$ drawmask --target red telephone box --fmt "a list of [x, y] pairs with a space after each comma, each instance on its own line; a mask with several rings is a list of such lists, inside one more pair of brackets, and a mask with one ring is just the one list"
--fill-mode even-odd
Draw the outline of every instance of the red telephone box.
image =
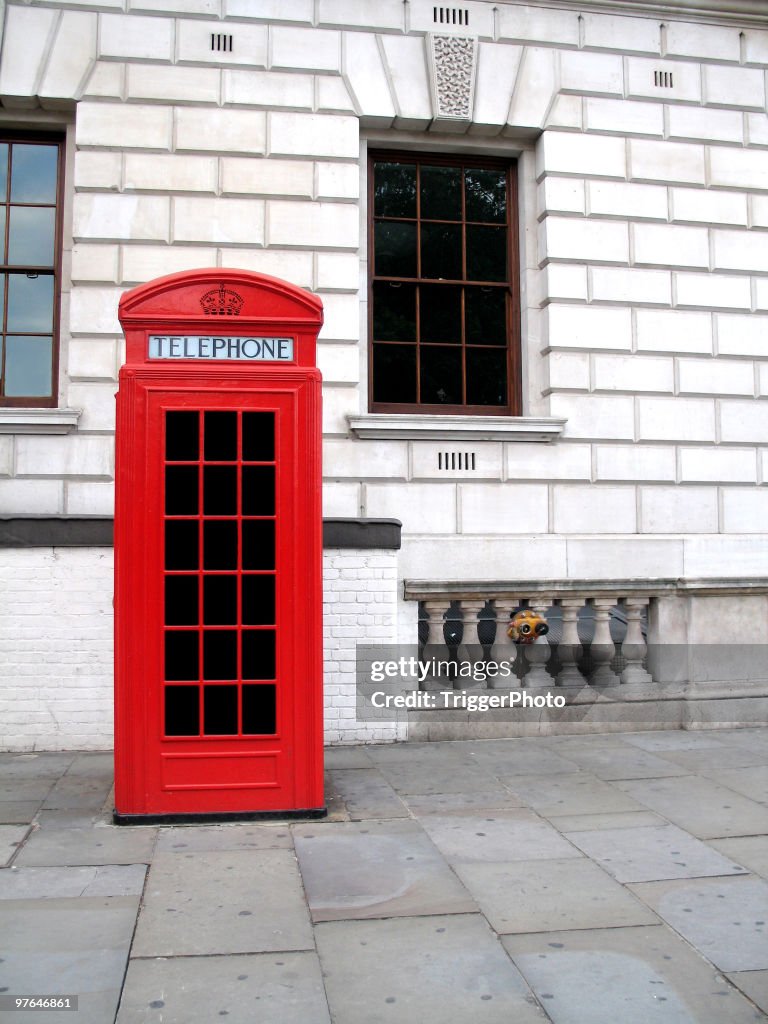
[[316, 337], [322, 324], [322, 305], [316, 297], [281, 280], [241, 270], [209, 269], [160, 278], [123, 294], [118, 313], [128, 343], [117, 396], [115, 550], [115, 821], [139, 823], [323, 814], [322, 735], [322, 559], [320, 375], [315, 366]]

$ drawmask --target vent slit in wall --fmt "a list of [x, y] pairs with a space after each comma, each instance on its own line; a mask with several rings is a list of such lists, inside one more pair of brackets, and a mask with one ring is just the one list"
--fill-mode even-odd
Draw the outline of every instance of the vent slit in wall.
[[673, 72], [669, 71], [662, 71], [656, 70], [654, 73], [654, 84], [656, 87], [667, 88], [674, 88], [673, 79]]
[[233, 52], [233, 34], [211, 33], [211, 51], [220, 52]]
[[476, 468], [476, 452], [447, 452], [438, 452], [438, 470], [449, 471], [474, 471]]
[[452, 24], [467, 27], [469, 26], [469, 10], [456, 8], [442, 7], [435, 6], [433, 9], [433, 22], [436, 24], [447, 25]]

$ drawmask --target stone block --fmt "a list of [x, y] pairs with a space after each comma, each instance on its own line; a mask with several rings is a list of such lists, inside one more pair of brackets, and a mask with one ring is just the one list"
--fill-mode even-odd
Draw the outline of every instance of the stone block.
[[575, 47], [579, 45], [579, 30], [578, 19], [574, 12], [554, 10], [533, 6], [517, 6], [511, 7], [501, 6], [498, 11], [498, 23], [499, 39], [508, 41], [535, 42]]
[[747, 226], [746, 196], [739, 194], [709, 189], [705, 190], [682, 188], [672, 188], [671, 194], [672, 221], [688, 221], [701, 223], [730, 225], [734, 224]]
[[43, 476], [111, 478], [113, 474], [114, 441], [112, 437], [78, 435], [49, 437], [29, 435], [16, 437], [16, 471], [19, 476]]
[[322, 408], [323, 424], [323, 435], [337, 435], [348, 436], [348, 425], [347, 416], [358, 414], [360, 410], [362, 395], [360, 389], [347, 385], [342, 386], [327, 386], [323, 388], [323, 404]]
[[344, 80], [340, 77], [332, 76], [318, 76], [315, 80], [316, 98], [316, 108], [317, 112], [353, 114], [357, 111], [351, 95]]
[[120, 187], [122, 178], [122, 158], [121, 153], [81, 150], [75, 153], [74, 170], [74, 185], [77, 190], [87, 190], [92, 189], [118, 191]]
[[752, 400], [748, 401], [724, 400], [720, 402], [720, 439], [724, 442], [741, 442], [763, 444], [768, 436], [768, 402]]
[[75, 239], [100, 240], [140, 240], [169, 241], [169, 220], [170, 200], [163, 196], [122, 195], [87, 193], [75, 196], [73, 210], [73, 235]]
[[755, 483], [757, 479], [756, 472], [757, 465], [754, 450], [741, 448], [727, 448], [720, 446], [716, 448], [683, 447], [679, 449], [680, 482], [743, 483]]
[[122, 255], [122, 283], [132, 286], [150, 280], [155, 277], [188, 270], [211, 267], [216, 265], [216, 249], [208, 246], [157, 245], [153, 246], [137, 245], [123, 246]]
[[594, 391], [654, 392], [674, 392], [674, 367], [672, 358], [668, 358], [640, 355], [610, 355], [594, 354], [592, 358]]
[[718, 511], [717, 488], [713, 487], [640, 487], [640, 531], [644, 533], [718, 533]]
[[768, 145], [768, 115], [761, 113], [748, 113], [745, 115], [746, 121], [746, 143], [749, 145]]
[[266, 116], [264, 112], [251, 110], [191, 108], [180, 107], [176, 111], [176, 151], [212, 151], [219, 154], [240, 153], [251, 155], [264, 153], [266, 138]]
[[753, 64], [768, 65], [768, 31], [763, 31], [751, 28], [744, 33], [744, 58], [746, 64]]
[[634, 400], [631, 396], [595, 395], [582, 395], [555, 393], [550, 396], [550, 415], [566, 417], [567, 421], [563, 435], [563, 439], [604, 440], [633, 440], [635, 431], [634, 422]]
[[541, 181], [538, 187], [538, 204], [540, 215], [546, 213], [574, 213], [582, 215], [585, 213], [585, 185], [584, 180], [558, 177], [547, 174]]
[[716, 230], [712, 231], [713, 239], [713, 269], [730, 271], [739, 270], [754, 273], [768, 273], [768, 246], [765, 234], [758, 231], [753, 232], [730, 230]]
[[[397, 518], [403, 523], [403, 533], [418, 534], [452, 534], [457, 531], [456, 510], [457, 500], [455, 483], [416, 483], [402, 484], [370, 483], [365, 485], [365, 517]], [[423, 511], [428, 508], [430, 513], [427, 517]]]
[[550, 301], [577, 301], [582, 300], [586, 302], [588, 297], [587, 276], [587, 267], [571, 264], [563, 264], [549, 263], [544, 271], [545, 277], [546, 298]]
[[661, 45], [661, 31], [656, 19], [644, 18], [616, 17], [585, 12], [581, 16], [583, 28], [584, 46], [590, 49], [602, 49], [613, 50], [623, 54], [628, 53], [644, 53], [659, 54]]
[[117, 354], [115, 341], [106, 339], [71, 339], [68, 345], [68, 375], [70, 380], [101, 379], [107, 379], [113, 381], [117, 380]]
[[550, 108], [546, 123], [546, 128], [561, 128], [582, 131], [584, 126], [583, 119], [583, 102], [582, 97], [570, 94], [560, 94], [555, 99]]
[[541, 263], [554, 259], [579, 262], [590, 261], [605, 263], [625, 264], [629, 262], [629, 234], [626, 222], [589, 220], [548, 216], [539, 226], [539, 255]]
[[755, 386], [754, 373], [752, 362], [722, 359], [678, 359], [679, 393], [696, 394], [753, 395]]
[[314, 194], [317, 199], [358, 199], [360, 194], [360, 167], [356, 164], [350, 164], [319, 162], [315, 164], [315, 181]]
[[270, 28], [271, 67], [278, 70], [301, 70], [323, 72], [339, 72], [341, 65], [341, 36], [338, 31], [292, 27], [274, 26]]
[[3, 98], [18, 99], [26, 106], [35, 106], [36, 85], [43, 70], [47, 54], [50, 36], [54, 28], [57, 12], [53, 9], [32, 8], [24, 6], [9, 5], [5, 13], [2, 66], [0, 70], [0, 94]]
[[591, 459], [590, 446], [586, 444], [577, 444], [555, 443], [546, 445], [527, 443], [511, 443], [506, 446], [506, 472], [509, 480], [542, 480], [548, 482], [554, 480], [589, 480], [591, 475]]
[[270, 154], [274, 156], [310, 156], [340, 159], [359, 157], [359, 135], [357, 118], [328, 114], [312, 114], [292, 112], [270, 112], [268, 118]]
[[242, 17], [257, 20], [312, 23], [314, 15], [314, 5], [313, 0], [291, 0], [291, 5], [286, 5], [284, 0], [260, 0], [258, 8], [255, 13], [252, 0], [223, 0], [225, 17]]
[[506, 123], [511, 99], [523, 52], [521, 47], [492, 43], [480, 42], [478, 50], [475, 95], [471, 130], [480, 134], [497, 134]]
[[175, 103], [197, 103], [218, 104], [221, 96], [221, 72], [216, 68], [131, 64], [127, 65], [127, 97], [132, 100], [162, 100]]
[[102, 334], [109, 334], [123, 337], [117, 316], [118, 303], [124, 289], [104, 287], [80, 287], [73, 288], [70, 299], [70, 311], [69, 326], [71, 334], [90, 336]]
[[549, 528], [548, 487], [544, 484], [521, 484], [509, 482], [501, 484], [460, 484], [458, 488], [460, 532], [464, 534], [529, 534], [534, 523], [536, 532], [547, 533]]
[[[264, 25], [230, 22], [214, 25], [208, 21], [179, 19], [176, 24], [176, 59], [181, 64], [246, 65], [250, 68], [266, 68], [268, 57], [268, 29]], [[232, 35], [232, 50], [213, 50], [211, 37], [215, 28], [217, 34], [222, 31]], [[252, 5], [247, 16], [253, 17]]]
[[115, 387], [113, 382], [88, 382], [86, 383], [68, 383], [66, 387], [66, 402], [69, 407], [82, 410], [78, 423], [78, 430], [115, 433]]
[[352, 25], [362, 28], [402, 31], [404, 14], [401, 3], [397, 0], [320, 0], [318, 10], [318, 24], [322, 27], [329, 26], [334, 27]]
[[727, 488], [723, 490], [723, 531], [727, 533], [765, 533], [768, 520], [768, 492], [764, 489], [741, 488]]
[[629, 308], [617, 308], [561, 305], [552, 303], [544, 311], [547, 344], [551, 348], [569, 348], [630, 350], [632, 337], [631, 322], [631, 312]]
[[156, 11], [162, 13], [178, 13], [184, 15], [218, 15], [221, 4], [220, 0], [140, 0], [131, 4], [130, 9], [134, 11]]
[[234, 266], [252, 270], [288, 280], [300, 287], [313, 288], [313, 257], [311, 252], [271, 250], [242, 248], [238, 249], [230, 249], [220, 247], [222, 266]]
[[55, 104], [56, 100], [68, 101], [79, 96], [81, 84], [96, 56], [97, 18], [95, 14], [66, 10], [62, 12], [56, 35], [38, 91], [43, 106], [48, 107]]
[[683, 541], [673, 539], [626, 536], [617, 541], [606, 538], [567, 538], [568, 575], [575, 579], [615, 579], [618, 564], [624, 578], [655, 579], [683, 575]]
[[706, 65], [702, 68], [704, 88], [704, 102], [716, 106], [724, 106], [763, 111], [765, 107], [765, 79], [763, 70]]
[[641, 266], [670, 265], [685, 268], [709, 268], [709, 239], [707, 229], [702, 227], [686, 227], [667, 225], [645, 224], [631, 224], [634, 263]]
[[556, 51], [550, 48], [525, 47], [508, 116], [509, 134], [542, 127], [551, 105], [552, 99], [558, 90], [558, 74], [556, 64]]
[[268, 244], [289, 247], [341, 248], [356, 249], [358, 245], [359, 227], [359, 215], [356, 207], [351, 204], [291, 202], [274, 200], [269, 202]]
[[592, 534], [596, 533], [615, 534], [636, 532], [636, 503], [635, 488], [630, 486], [582, 485], [555, 484], [553, 488], [553, 530], [559, 534]]
[[755, 309], [759, 311], [768, 311], [768, 279], [762, 278], [758, 278], [755, 282]]
[[753, 195], [749, 197], [750, 215], [750, 227], [768, 228], [768, 195]]
[[622, 182], [590, 181], [587, 185], [587, 212], [592, 215], [629, 218], [635, 220], [650, 219], [667, 220], [668, 212], [668, 202], [667, 189], [662, 186], [648, 185]]
[[764, 152], [752, 150], [735, 150], [731, 148], [713, 147], [709, 150], [709, 184], [726, 188], [768, 190], [768, 182], [766, 178], [766, 157]]
[[594, 94], [601, 95], [615, 95], [622, 96], [624, 91], [623, 65], [621, 56], [610, 54], [599, 54], [582, 51], [577, 52], [564, 50], [560, 52], [560, 86], [563, 91], [584, 95]]
[[756, 365], [758, 376], [757, 394], [761, 397], [768, 397], [768, 362], [763, 361]]
[[408, 460], [407, 441], [396, 441], [372, 445], [368, 442], [345, 439], [326, 439], [323, 444], [323, 456], [324, 472], [328, 477], [338, 480], [352, 477], [360, 480], [369, 479], [379, 479], [406, 480], [408, 476]]
[[231, 195], [255, 195], [311, 198], [313, 193], [313, 168], [310, 162], [244, 157], [221, 157], [221, 193]]
[[625, 146], [624, 140], [607, 136], [577, 135], [571, 133], [552, 131], [546, 131], [539, 141], [537, 148], [537, 177], [552, 173], [576, 176], [591, 175], [606, 177], [624, 178], [626, 173]]
[[358, 341], [360, 334], [360, 304], [357, 294], [340, 294], [330, 293], [317, 296], [323, 301], [325, 320], [321, 333], [321, 338], [337, 341]]
[[661, 105], [653, 103], [644, 103], [619, 99], [586, 98], [584, 102], [585, 116], [585, 128], [590, 131], [614, 132], [629, 135], [645, 135], [662, 137], [664, 133], [664, 111]]
[[334, 291], [357, 291], [360, 283], [360, 262], [355, 255], [344, 253], [329, 253], [317, 253], [314, 287], [325, 292]]
[[738, 29], [721, 26], [696, 25], [688, 21], [685, 22], [669, 22], [666, 26], [666, 54], [675, 57], [698, 58], [707, 60], [740, 62], [740, 42]]
[[740, 575], [747, 578], [761, 575], [763, 570], [764, 541], [753, 537], [720, 537], [686, 538], [684, 542], [685, 562], [685, 570], [691, 577], [704, 576], [715, 576], [732, 577]]
[[428, 77], [425, 43], [423, 38], [414, 36], [408, 37], [382, 36], [381, 41], [396, 108], [395, 127], [418, 130], [424, 128], [431, 122], [433, 114]]
[[[679, 62], [656, 58], [652, 59], [630, 57], [626, 59], [627, 95], [629, 99], [650, 99], [661, 102], [701, 103], [701, 75], [700, 66], [689, 61]], [[658, 71], [672, 76], [673, 86], [661, 90], [655, 79]]]
[[676, 302], [677, 307], [698, 307], [708, 309], [750, 309], [751, 303], [750, 278], [744, 277], [710, 274], [680, 274], [674, 274]]
[[107, 98], [122, 101], [124, 89], [125, 65], [121, 63], [109, 61], [96, 61], [91, 72], [82, 86], [82, 95], [83, 99], [94, 98]]
[[659, 311], [638, 309], [635, 314], [637, 351], [687, 352], [709, 354], [713, 351], [713, 327], [711, 314], [702, 312]]
[[670, 139], [708, 142], [712, 140], [742, 144], [744, 135], [743, 124], [743, 114], [738, 111], [728, 110], [717, 110], [671, 104], [666, 107], [668, 122], [668, 135]]
[[668, 447], [644, 445], [596, 445], [594, 449], [595, 461], [595, 478], [600, 481], [655, 481], [674, 482], [676, 478], [676, 463], [674, 447]]
[[715, 400], [673, 397], [669, 398], [642, 397], [637, 399], [638, 439], [642, 441], [715, 441]]
[[83, 243], [74, 245], [71, 254], [71, 279], [74, 284], [85, 282], [96, 282], [116, 284], [118, 279], [119, 246], [115, 245], [108, 245]]
[[361, 502], [360, 495], [361, 485], [357, 483], [342, 483], [332, 480], [325, 480], [323, 484], [322, 503], [323, 517], [334, 517], [357, 518], [360, 513]]
[[648, 181], [663, 181], [672, 183], [705, 184], [705, 172], [704, 147], [675, 142], [632, 139], [629, 144], [630, 152], [630, 176], [633, 180]]
[[591, 298], [593, 302], [618, 302], [639, 305], [655, 305], [670, 306], [672, 301], [671, 276], [668, 271], [645, 270], [601, 267], [589, 267]]
[[134, 15], [102, 14], [100, 17], [98, 57], [102, 58], [153, 61], [171, 61], [173, 52], [173, 38], [174, 22], [171, 18], [145, 17]]
[[0, 502], [6, 515], [14, 514], [25, 515], [35, 514], [42, 515], [52, 515], [64, 513], [64, 481], [51, 479], [27, 480], [12, 478], [10, 479], [0, 479]]
[[575, 390], [590, 391], [590, 376], [589, 355], [585, 352], [572, 352], [550, 351], [546, 357], [545, 367], [549, 390]]
[[76, 141], [78, 146], [113, 147], [117, 149], [149, 149], [168, 150], [171, 144], [172, 108], [158, 105], [128, 104], [86, 101], [79, 104], [76, 125]]
[[361, 125], [370, 126], [389, 126], [394, 120], [396, 111], [390, 91], [388, 79], [376, 38], [373, 34], [353, 33], [345, 33], [343, 37], [342, 58], [345, 78], [360, 118]]
[[217, 159], [212, 156], [204, 156], [152, 154], [137, 154], [127, 153], [124, 158], [123, 187], [128, 192], [192, 192], [215, 193], [217, 186], [218, 172]]
[[264, 244], [264, 203], [258, 200], [246, 199], [174, 197], [173, 201], [172, 218], [172, 234], [174, 241], [205, 242], [222, 245], [237, 244], [256, 246]]
[[0, 476], [9, 476], [11, 472], [12, 466], [13, 446], [14, 442], [11, 436], [0, 437]]

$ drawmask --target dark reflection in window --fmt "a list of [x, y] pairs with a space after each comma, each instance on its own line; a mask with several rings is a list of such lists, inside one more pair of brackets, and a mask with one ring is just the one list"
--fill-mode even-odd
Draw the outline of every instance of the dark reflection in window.
[[374, 173], [374, 212], [376, 216], [401, 217], [416, 217], [416, 166], [398, 163], [376, 162]]
[[167, 630], [165, 634], [165, 670], [164, 678], [169, 681], [182, 680], [197, 680], [199, 673], [198, 640], [198, 632], [194, 630], [181, 631]]
[[259, 679], [274, 679], [276, 672], [276, 659], [275, 636], [274, 630], [243, 630], [241, 635], [242, 643], [242, 678], [254, 680]]
[[13, 156], [11, 202], [20, 203], [37, 203], [52, 204], [56, 203], [57, 181], [58, 147], [53, 145], [46, 145], [15, 143], [13, 147]]
[[203, 678], [207, 680], [224, 679], [237, 679], [237, 641], [238, 633], [234, 630], [204, 630], [203, 635]]
[[275, 466], [245, 466], [242, 470], [242, 514], [262, 516], [275, 514]]
[[388, 277], [415, 277], [417, 272], [416, 245], [416, 225], [411, 223], [395, 222], [376, 222], [374, 230], [374, 258], [377, 275]]
[[506, 402], [507, 384], [506, 351], [501, 349], [468, 348], [466, 353], [467, 365], [467, 402], [471, 404], [490, 406], [503, 406]]
[[51, 332], [53, 325], [54, 281], [53, 275], [42, 275], [35, 277], [30, 277], [25, 274], [14, 273], [8, 275], [8, 311], [7, 330], [15, 332], [40, 333]]
[[420, 198], [421, 202], [421, 217], [426, 219], [449, 220], [462, 220], [462, 168], [422, 165], [421, 172]]
[[165, 470], [165, 509], [166, 515], [196, 515], [199, 509], [198, 466], [174, 465], [166, 465]]
[[0, 143], [0, 202], [7, 202], [8, 194], [8, 158], [9, 148], [7, 143]]
[[416, 287], [402, 282], [376, 282], [373, 288], [373, 325], [374, 339], [382, 341], [416, 341]]
[[421, 402], [429, 404], [462, 404], [461, 386], [461, 350], [457, 348], [437, 346], [424, 346], [421, 350]]
[[237, 625], [237, 575], [205, 575], [203, 582], [203, 622], [207, 625]]
[[275, 523], [270, 520], [243, 520], [242, 525], [242, 568], [248, 570], [269, 570], [275, 568]]
[[10, 207], [10, 218], [8, 263], [12, 265], [24, 265], [46, 267], [52, 267], [54, 262], [55, 219], [56, 213], [55, 208], [41, 207]]
[[204, 515], [237, 515], [237, 475], [238, 471], [236, 466], [205, 466], [203, 478], [204, 495], [203, 500]]
[[243, 447], [242, 458], [246, 461], [274, 461], [274, 412], [243, 412]]
[[5, 341], [5, 396], [10, 397], [44, 397], [52, 393], [52, 337], [29, 337], [8, 335]]
[[237, 457], [237, 413], [233, 411], [206, 411], [204, 415], [204, 457], [206, 461], [235, 461]]
[[405, 403], [414, 403], [417, 399], [416, 376], [416, 345], [393, 345], [374, 345], [374, 364], [373, 368], [374, 380], [374, 400], [378, 402]]
[[504, 171], [493, 169], [467, 168], [465, 174], [466, 204], [466, 220], [474, 221], [505, 223], [507, 210], [506, 203], [506, 176]]
[[468, 225], [466, 229], [467, 233], [467, 279], [479, 281], [505, 281], [507, 277], [507, 230], [503, 227]]
[[238, 525], [236, 521], [221, 521], [211, 520], [203, 523], [203, 531], [204, 550], [203, 559], [203, 568], [207, 570], [230, 570], [238, 568]]
[[220, 686], [205, 686], [203, 695], [204, 707], [204, 727], [203, 731], [205, 735], [234, 735], [238, 734], [237, 711], [238, 686], [218, 685]]
[[502, 288], [467, 287], [465, 292], [466, 340], [467, 344], [506, 345], [507, 339], [506, 310], [506, 290]]
[[197, 625], [199, 621], [199, 588], [198, 577], [193, 575], [165, 576], [165, 585], [164, 617], [166, 625]]
[[276, 731], [276, 687], [273, 683], [259, 685], [243, 685], [242, 690], [242, 730], [244, 734], [255, 735], [273, 735]]
[[165, 690], [165, 735], [170, 736], [199, 735], [199, 688], [195, 686], [167, 686]]
[[199, 552], [199, 538], [197, 521], [172, 520], [165, 523], [165, 570], [193, 570], [198, 568]]
[[461, 340], [462, 323], [461, 300], [461, 287], [422, 285], [420, 289], [420, 341], [425, 342], [447, 342], [459, 344]]
[[165, 456], [167, 461], [196, 461], [199, 456], [199, 413], [195, 411], [167, 411], [166, 416], [166, 445]]
[[270, 625], [275, 624], [275, 577], [271, 575], [245, 575], [241, 577], [242, 585], [242, 624], [247, 625]]
[[462, 229], [460, 225], [423, 223], [421, 230], [421, 276], [425, 278], [455, 280], [462, 279]]

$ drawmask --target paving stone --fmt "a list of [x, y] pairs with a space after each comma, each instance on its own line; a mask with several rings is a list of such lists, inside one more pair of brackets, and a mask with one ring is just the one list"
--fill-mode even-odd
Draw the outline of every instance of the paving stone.
[[[107, 816], [103, 811], [95, 811], [84, 809], [64, 809], [60, 810], [42, 810], [37, 814], [36, 823], [42, 829], [87, 829], [103, 825], [111, 824], [111, 816]], [[131, 826], [140, 830], [144, 826]]]
[[185, 826], [163, 827], [158, 830], [157, 850], [161, 851], [181, 853], [206, 851], [281, 849], [292, 849], [293, 845], [290, 830], [285, 824], [275, 825], [266, 825], [247, 823], [235, 823], [210, 826]]
[[443, 855], [451, 863], [527, 861], [534, 855], [541, 859], [555, 859], [582, 856], [579, 852], [552, 827], [527, 809], [509, 809], [478, 814], [472, 813], [457, 813], [445, 816], [431, 815], [421, 821], [422, 826]]
[[41, 800], [22, 800], [18, 801], [10, 800], [0, 800], [0, 823], [5, 824], [28, 824], [32, 822], [36, 815], [40, 806]]
[[686, 774], [705, 773], [709, 776], [716, 772], [718, 779], [722, 772], [731, 769], [741, 769], [753, 766], [765, 765], [766, 752], [744, 746], [724, 745], [721, 748], [705, 748], [690, 750], [666, 751], [663, 755], [664, 759], [686, 769]]
[[466, 743], [445, 741], [442, 742], [415, 742], [384, 744], [372, 744], [366, 748], [367, 754], [373, 764], [378, 767], [423, 763], [435, 765], [439, 762], [449, 764], [467, 764], [472, 750]]
[[565, 931], [503, 937], [503, 944], [555, 1024], [673, 1024], [754, 1024], [763, 1017], [711, 967], [664, 925], [600, 930]]
[[0, 754], [0, 773], [4, 779], [16, 777], [21, 777], [26, 779], [37, 778], [57, 778], [65, 773], [72, 763], [76, 755], [67, 753], [30, 753], [8, 753]]
[[152, 856], [156, 833], [155, 828], [142, 828], [137, 830], [108, 826], [102, 827], [57, 829], [50, 828], [34, 830], [18, 856], [17, 863], [21, 865], [37, 866], [50, 865], [149, 864]]
[[687, 878], [711, 875], [745, 874], [744, 869], [677, 827], [667, 824], [661, 826], [626, 829], [610, 829], [568, 833], [567, 837], [591, 858], [599, 863], [620, 882], [636, 882], [675, 878]]
[[749, 728], [725, 730], [717, 730], [717, 736], [721, 741], [734, 746], [745, 747], [763, 752], [768, 756], [768, 729], [764, 726], [760, 728]]
[[42, 806], [46, 809], [87, 809], [98, 810], [103, 806], [112, 787], [113, 780], [111, 775], [106, 775], [94, 777], [87, 775], [66, 775], [57, 781], [48, 794]]
[[723, 751], [727, 746], [727, 738], [722, 735], [722, 730], [699, 730], [695, 731], [677, 730], [663, 730], [629, 734], [624, 737], [627, 743], [650, 752], [682, 751], [714, 748], [713, 757], [716, 750]]
[[360, 746], [338, 746], [325, 748], [324, 761], [325, 769], [360, 769], [373, 767], [373, 760], [368, 756], [367, 748]]
[[407, 765], [382, 765], [381, 770], [384, 777], [398, 793], [424, 795], [474, 792], [501, 795], [504, 789], [489, 772], [476, 767], [457, 764], [455, 766], [411, 764]]
[[27, 1024], [47, 1024], [58, 1016], [74, 1020], [79, 1024], [104, 1024], [114, 1020], [138, 907], [138, 896], [127, 897], [6, 901], [0, 904], [0, 932], [3, 936], [3, 951], [0, 966], [0, 989], [12, 993], [77, 994], [79, 999], [79, 1012], [61, 1015], [45, 1011], [38, 1013], [27, 1011], [16, 1016]]
[[577, 766], [604, 780], [663, 777], [687, 774], [685, 769], [649, 752], [633, 748], [625, 744], [618, 748], [608, 747], [591, 749], [571, 750], [568, 756]]
[[308, 1024], [329, 1024], [330, 1020], [317, 953], [310, 951], [130, 961], [116, 1024], [190, 1024], [194, 1021], [209, 1022], [221, 1019], [230, 1024], [279, 1024], [304, 1021]]
[[114, 755], [112, 751], [83, 751], [76, 754], [66, 773], [67, 777], [81, 776], [94, 778], [99, 777], [112, 778], [114, 771]]
[[548, 821], [561, 832], [572, 832], [596, 830], [602, 830], [608, 828], [635, 828], [645, 826], [664, 825], [667, 821], [650, 811], [636, 811], [603, 813], [576, 815], [549, 816]]
[[493, 793], [483, 792], [471, 793], [431, 794], [403, 794], [402, 798], [414, 815], [419, 816], [434, 814], [443, 814], [471, 810], [517, 808], [523, 806], [523, 802], [506, 789], [494, 789]]
[[17, 803], [37, 801], [39, 803], [45, 800], [55, 783], [55, 777], [26, 777], [22, 776], [6, 777], [4, 770], [0, 779], [0, 801]]
[[768, 836], [748, 836], [709, 840], [707, 844], [728, 858], [742, 865], [750, 871], [768, 879]]
[[409, 813], [407, 808], [394, 790], [378, 770], [370, 768], [361, 770], [349, 769], [330, 772], [333, 790], [343, 800], [351, 819], [356, 820], [371, 818], [389, 818], [408, 817]]
[[495, 776], [570, 773], [580, 770], [579, 766], [569, 759], [552, 750], [532, 748], [522, 750], [513, 748], [507, 752], [498, 747], [493, 750], [479, 749], [473, 753], [473, 760], [478, 765]]
[[545, 817], [569, 814], [584, 814], [644, 810], [642, 805], [607, 782], [598, 779], [589, 772], [578, 772], [570, 775], [554, 776], [541, 775], [501, 779], [505, 784], [528, 805]]
[[691, 776], [677, 778], [619, 781], [614, 784], [621, 790], [699, 838], [712, 838], [729, 836], [762, 834], [768, 831], [768, 808], [736, 793], [712, 780]]
[[[745, 768], [706, 771], [700, 773], [716, 780], [719, 784], [757, 802], [764, 804], [768, 802], [768, 767], [764, 764]], [[763, 755], [764, 761], [767, 755]]]
[[476, 910], [475, 904], [419, 825], [411, 821], [392, 820], [383, 822], [341, 823], [296, 826], [294, 830], [294, 840], [313, 920], [320, 921], [429, 914], [464, 913]]
[[631, 887], [633, 891], [703, 955], [722, 971], [739, 971], [762, 970], [768, 968], [768, 883], [751, 875], [740, 878], [704, 878], [686, 881], [671, 881], [640, 883]]
[[101, 896], [111, 897], [141, 895], [147, 868], [143, 865], [129, 865], [29, 867], [14, 868], [0, 873], [0, 900], [41, 899], [50, 899]]
[[610, 927], [656, 923], [658, 919], [652, 912], [595, 864], [585, 859], [541, 860], [535, 847], [529, 852], [538, 859], [509, 863], [459, 863], [455, 869], [469, 891], [476, 899], [492, 927], [499, 933], [536, 932], [554, 929]]
[[760, 1008], [768, 1016], [768, 970], [761, 971], [734, 972], [727, 975], [731, 982]]
[[24, 825], [21, 826], [9, 824], [0, 825], [0, 867], [6, 866], [18, 853], [19, 848], [29, 831], [28, 826]]
[[475, 914], [326, 923], [316, 927], [318, 951], [324, 975], [333, 1024], [360, 1024], [373, 1021], [394, 1024], [423, 1024], [434, 1021], [443, 1024], [543, 1024], [547, 1019], [535, 1002], [520, 975], [481, 916]]
[[268, 849], [185, 853], [157, 852], [151, 866], [132, 950], [134, 956], [168, 956], [306, 949], [313, 948], [312, 933], [295, 858], [290, 850]]

